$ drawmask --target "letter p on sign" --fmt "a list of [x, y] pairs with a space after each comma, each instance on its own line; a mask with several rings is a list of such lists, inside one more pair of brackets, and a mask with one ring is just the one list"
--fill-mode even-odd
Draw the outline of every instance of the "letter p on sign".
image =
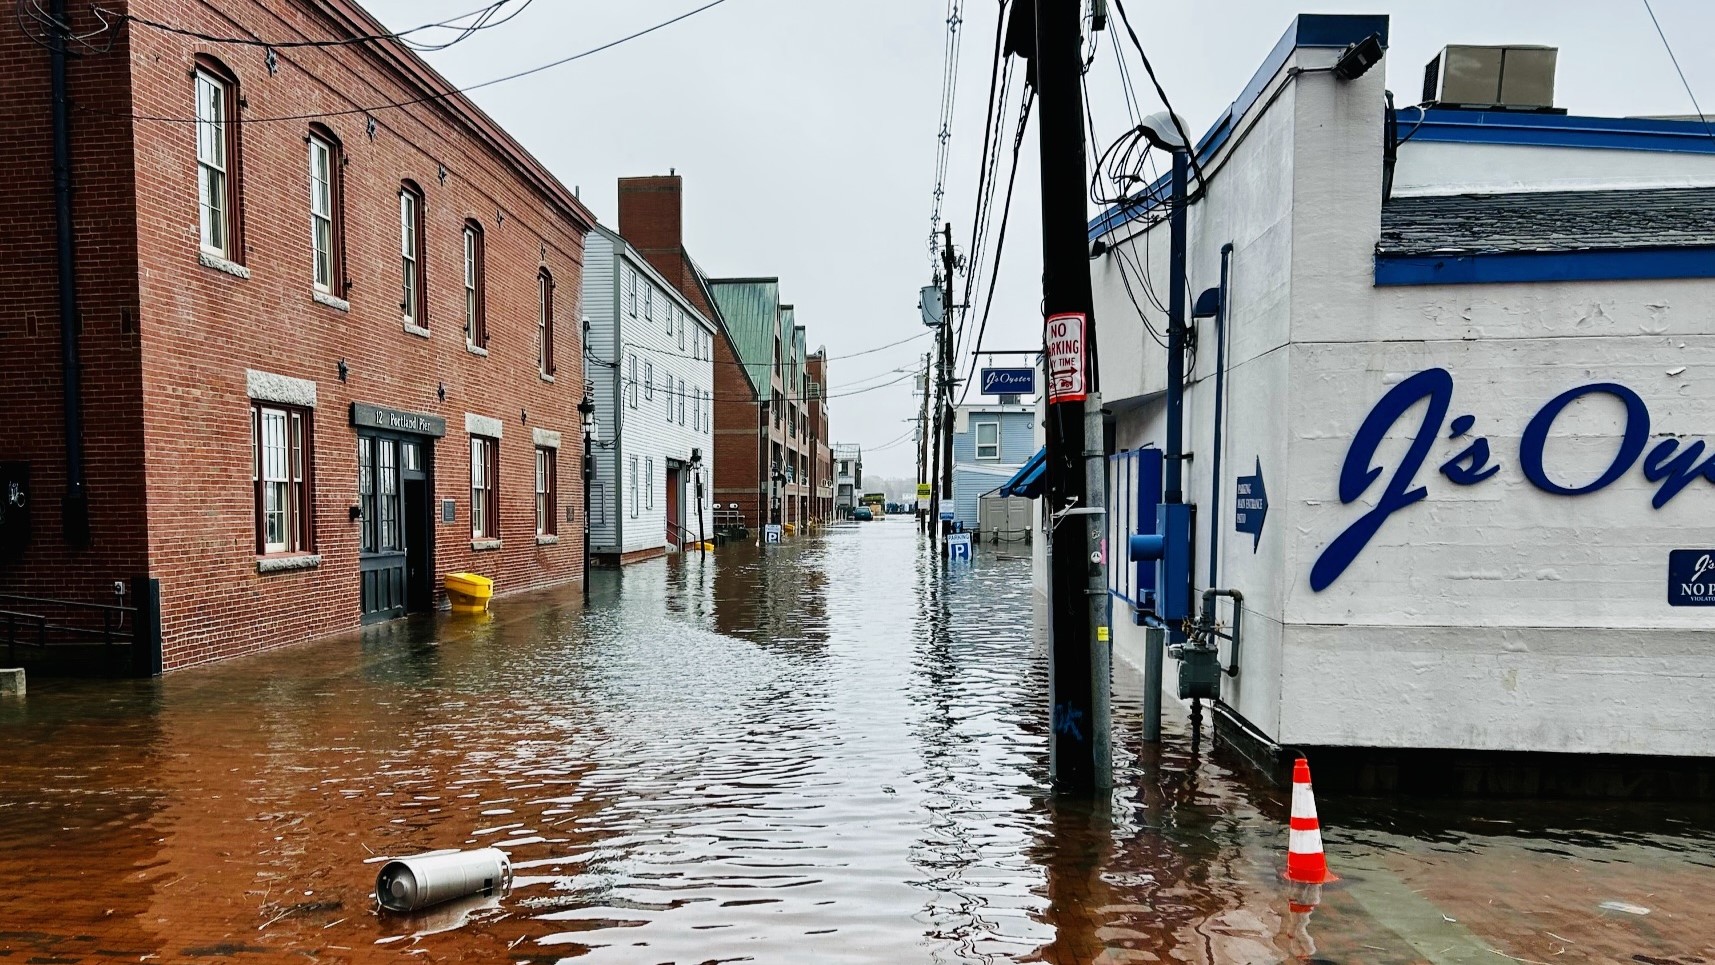
[[1050, 404], [1082, 401], [1086, 398], [1084, 337], [1087, 317], [1082, 313], [1065, 313], [1049, 316], [1046, 322], [1045, 338], [1048, 379], [1048, 400]]

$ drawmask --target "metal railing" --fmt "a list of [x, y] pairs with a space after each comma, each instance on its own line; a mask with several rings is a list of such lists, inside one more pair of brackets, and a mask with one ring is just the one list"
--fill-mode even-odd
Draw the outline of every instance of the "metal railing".
[[129, 669], [138, 676], [151, 676], [160, 673], [161, 654], [159, 582], [141, 577], [131, 582], [135, 605], [100, 603], [0, 593], [0, 641], [5, 644], [9, 662], [16, 663], [19, 647], [45, 653], [55, 648], [100, 645], [111, 665], [119, 665], [122, 647], [129, 651], [125, 656]]

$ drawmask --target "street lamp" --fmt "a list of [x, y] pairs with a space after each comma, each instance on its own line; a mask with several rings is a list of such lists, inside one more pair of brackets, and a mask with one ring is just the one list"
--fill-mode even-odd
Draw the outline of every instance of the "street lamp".
[[592, 463], [593, 445], [597, 429], [595, 415], [596, 407], [587, 382], [584, 397], [577, 406], [581, 419], [584, 446], [582, 467], [583, 485], [583, 553], [582, 562], [583, 596], [587, 604], [590, 594], [589, 582], [590, 568], [591, 538], [590, 512], [592, 483], [594, 476], [594, 468]]
[[693, 448], [689, 462], [689, 467], [692, 472], [695, 484], [696, 508], [699, 538], [698, 542], [700, 555], [705, 556], [707, 551], [706, 535], [704, 529], [704, 510], [703, 506], [704, 492], [704, 485], [702, 473], [703, 458], [701, 448]]
[[786, 483], [786, 476], [779, 462], [775, 460], [771, 477], [772, 487], [771, 510], [770, 520], [771, 524], [778, 525], [782, 522], [781, 515], [781, 487]]

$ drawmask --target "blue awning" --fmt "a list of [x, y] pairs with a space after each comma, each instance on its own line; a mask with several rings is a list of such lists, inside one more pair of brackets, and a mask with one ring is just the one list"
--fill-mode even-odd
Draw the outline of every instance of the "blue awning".
[[1016, 496], [1028, 498], [1037, 498], [1041, 493], [1044, 481], [1046, 465], [1046, 448], [1038, 450], [997, 492], [1002, 496]]

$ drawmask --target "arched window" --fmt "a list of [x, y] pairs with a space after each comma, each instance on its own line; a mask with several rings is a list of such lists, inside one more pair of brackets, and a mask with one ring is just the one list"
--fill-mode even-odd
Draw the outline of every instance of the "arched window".
[[465, 320], [464, 325], [467, 345], [473, 348], [486, 350], [488, 343], [485, 307], [485, 254], [483, 228], [475, 219], [465, 221], [463, 233], [463, 279]]
[[548, 269], [544, 266], [538, 274], [539, 303], [538, 341], [539, 347], [539, 370], [541, 375], [550, 377], [555, 373], [554, 350], [554, 281]]
[[343, 299], [346, 293], [343, 224], [343, 151], [340, 142], [330, 129], [320, 124], [312, 124], [307, 135], [309, 204], [312, 250], [312, 280], [315, 291]]
[[223, 63], [205, 55], [197, 55], [194, 73], [200, 241], [203, 252], [234, 262], [242, 263], [243, 253], [239, 198], [240, 162], [238, 102], [239, 79]]
[[423, 227], [424, 223], [424, 196], [421, 188], [414, 182], [407, 180], [402, 182], [399, 194], [399, 211], [402, 296], [400, 306], [404, 323], [409, 327], [427, 329], [425, 246]]

